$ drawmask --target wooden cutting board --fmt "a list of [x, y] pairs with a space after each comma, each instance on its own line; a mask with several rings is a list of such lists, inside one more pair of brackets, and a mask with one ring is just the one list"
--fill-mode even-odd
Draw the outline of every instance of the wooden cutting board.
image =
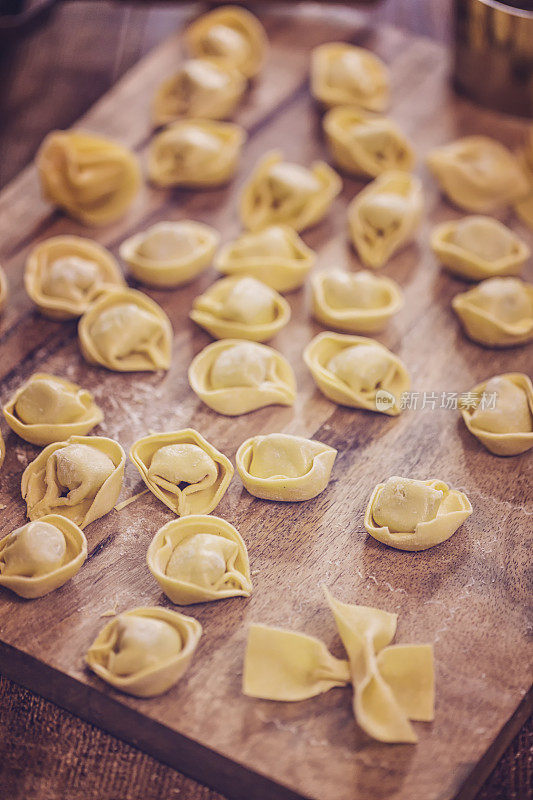
[[[272, 48], [268, 64], [236, 118], [250, 134], [238, 176], [228, 188], [206, 192], [162, 191], [146, 186], [129, 216], [104, 230], [88, 231], [42, 202], [33, 165], [27, 169], [0, 195], [0, 258], [10, 278], [11, 300], [0, 321], [0, 374], [2, 402], [36, 369], [69, 377], [91, 390], [105, 410], [105, 422], [94, 432], [114, 437], [126, 448], [147, 431], [193, 426], [231, 458], [242, 441], [252, 434], [282, 431], [314, 437], [339, 449], [328, 490], [311, 502], [288, 505], [257, 500], [247, 494], [236, 476], [216, 513], [235, 524], [248, 544], [255, 585], [253, 597], [189, 607], [205, 628], [202, 641], [187, 676], [164, 697], [142, 701], [116, 693], [83, 668], [83, 654], [106, 620], [101, 614], [152, 604], [170, 605], [146, 569], [145, 556], [151, 537], [173, 515], [150, 494], [94, 523], [86, 530], [91, 555], [80, 573], [64, 587], [39, 601], [24, 601], [0, 591], [0, 670], [7, 676], [233, 798], [314, 798], [322, 800], [445, 800], [471, 797], [527, 714], [530, 677], [526, 609], [532, 521], [531, 454], [504, 460], [490, 455], [465, 429], [457, 412], [439, 407], [441, 392], [464, 392], [489, 375], [532, 368], [531, 347], [496, 352], [474, 345], [462, 335], [449, 303], [464, 284], [441, 272], [428, 247], [428, 233], [436, 222], [460, 216], [442, 198], [421, 162], [429, 149], [463, 134], [487, 133], [514, 147], [524, 134], [523, 123], [474, 108], [453, 95], [447, 83], [447, 57], [440, 45], [390, 29], [368, 31], [355, 11], [341, 14], [312, 5], [294, 15], [265, 17]], [[391, 114], [415, 143], [425, 188], [426, 217], [416, 242], [383, 270], [404, 287], [406, 306], [379, 339], [402, 357], [420, 394], [419, 408], [395, 418], [334, 406], [318, 393], [301, 359], [302, 348], [320, 328], [309, 319], [308, 289], [290, 294], [293, 322], [272, 342], [293, 364], [299, 385], [295, 408], [270, 407], [229, 421], [206, 408], [189, 389], [185, 372], [193, 356], [210, 340], [187, 319], [192, 300], [216, 278], [212, 270], [181, 291], [148, 291], [168, 312], [175, 330], [173, 365], [167, 374], [116, 374], [86, 365], [78, 352], [75, 323], [54, 323], [39, 316], [22, 289], [22, 272], [28, 252], [40, 240], [59, 233], [91, 235], [116, 253], [123, 238], [158, 220], [189, 217], [213, 224], [227, 241], [240, 232], [236, 208], [240, 189], [258, 158], [269, 148], [282, 147], [287, 157], [304, 163], [326, 155], [308, 85], [310, 48], [329, 40], [344, 40], [370, 47], [390, 65], [394, 90]], [[420, 744], [390, 746], [370, 740], [356, 726], [351, 711], [351, 691], [344, 688], [296, 705], [244, 698], [240, 690], [246, 630], [251, 621], [279, 625], [317, 635], [339, 656], [343, 652], [322, 595], [322, 582], [340, 599], [399, 612], [398, 643], [434, 642], [437, 674], [436, 718], [433, 724], [416, 724]], [[439, 477], [469, 494], [475, 513], [451, 540], [422, 554], [395, 551], [367, 538], [361, 521], [373, 485], [394, 473], [417, 478]], [[154, 87], [176, 67], [183, 54], [178, 34], [146, 57], [80, 121], [80, 127], [117, 138], [145, 156], [150, 135], [149, 106]], [[362, 185], [348, 178], [327, 219], [303, 237], [319, 253], [318, 267], [360, 266], [346, 239], [346, 205]], [[7, 459], [0, 475], [0, 536], [25, 522], [25, 509], [19, 493], [21, 472], [38, 450], [10, 433], [6, 436]], [[134, 467], [128, 464], [122, 500], [144, 488]], [[502, 218], [531, 242], [531, 237], [510, 214]], [[431, 392], [439, 398], [432, 409]]]

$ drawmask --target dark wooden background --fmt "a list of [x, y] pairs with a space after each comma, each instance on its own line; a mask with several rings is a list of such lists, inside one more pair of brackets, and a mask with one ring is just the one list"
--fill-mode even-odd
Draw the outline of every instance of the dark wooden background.
[[[30, 161], [45, 133], [52, 128], [67, 128], [135, 62], [197, 10], [199, 14], [203, 5], [190, 3], [155, 5], [84, 1], [61, 3], [30, 32], [0, 43], [0, 189]], [[10, 800], [151, 800], [216, 800], [222, 797], [12, 683], [0, 677], [0, 797]], [[367, 11], [370, 21], [397, 25], [442, 41], [450, 41], [449, 0], [387, 0]], [[530, 797], [532, 730], [531, 723], [521, 731], [478, 796], [477, 800], [523, 800]]]

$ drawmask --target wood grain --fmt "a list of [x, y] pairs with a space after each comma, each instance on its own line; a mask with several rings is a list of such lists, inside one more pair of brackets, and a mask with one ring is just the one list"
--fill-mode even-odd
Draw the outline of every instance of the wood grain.
[[[314, 436], [340, 449], [329, 490], [312, 502], [290, 506], [253, 500], [236, 479], [217, 512], [238, 526], [249, 546], [256, 591], [249, 602], [232, 600], [191, 609], [206, 628], [198, 656], [186, 680], [161, 700], [137, 701], [114, 694], [83, 669], [81, 656], [104, 621], [99, 616], [108, 609], [165, 601], [143, 564], [148, 541], [170, 513], [150, 496], [91, 525], [87, 532], [92, 556], [76, 579], [53, 595], [29, 605], [3, 593], [0, 599], [0, 670], [232, 796], [374, 797], [421, 798], [471, 796], [523, 717], [528, 684], [524, 609], [528, 587], [526, 535], [531, 516], [531, 460], [526, 456], [501, 462], [481, 449], [450, 410], [407, 411], [399, 420], [334, 407], [316, 392], [301, 360], [301, 348], [319, 328], [309, 321], [306, 291], [290, 295], [294, 322], [273, 341], [295, 366], [300, 391], [295, 409], [269, 408], [229, 422], [203, 407], [187, 388], [186, 369], [191, 357], [210, 340], [186, 321], [191, 301], [215, 276], [211, 272], [180, 292], [149, 292], [170, 315], [176, 331], [172, 369], [165, 376], [116, 375], [85, 366], [77, 351], [74, 325], [46, 322], [32, 310], [19, 282], [25, 257], [32, 243], [58, 232], [84, 233], [82, 228], [49, 209], [40, 199], [32, 167], [0, 196], [0, 256], [14, 287], [12, 302], [0, 324], [0, 374], [3, 400], [37, 366], [72, 377], [94, 391], [107, 413], [99, 432], [117, 437], [125, 447], [148, 430], [193, 425], [231, 457], [247, 435], [278, 430]], [[190, 216], [216, 225], [226, 241], [239, 231], [235, 201], [243, 181], [258, 157], [269, 147], [283, 145], [287, 157], [305, 161], [325, 154], [318, 133], [318, 117], [307, 90], [308, 50], [319, 42], [340, 38], [368, 45], [391, 63], [394, 79], [393, 116], [414, 139], [421, 157], [432, 146], [462, 133], [487, 132], [514, 146], [524, 131], [519, 123], [477, 110], [449, 95], [445, 80], [446, 61], [440, 46], [387, 29], [373, 35], [355, 14], [350, 25], [327, 21], [316, 12], [302, 19], [280, 18], [268, 30], [274, 47], [269, 67], [238, 116], [251, 135], [239, 176], [229, 188], [200, 194], [146, 190], [129, 217], [96, 236], [113, 250], [133, 230], [159, 219]], [[366, 739], [354, 726], [346, 689], [315, 700], [288, 706], [245, 699], [239, 692], [246, 624], [252, 620], [291, 626], [320, 636], [340, 654], [333, 626], [322, 600], [319, 582], [325, 581], [339, 597], [400, 612], [399, 641], [435, 641], [438, 674], [438, 714], [434, 725], [418, 725], [422, 740], [416, 748], [384, 746]], [[498, 371], [526, 370], [532, 360], [527, 348], [494, 354], [464, 340], [448, 305], [463, 284], [440, 273], [426, 246], [432, 223], [454, 217], [423, 169], [428, 217], [417, 242], [384, 270], [405, 287], [407, 306], [381, 340], [403, 357], [420, 392], [462, 391]], [[476, 512], [455, 537], [435, 550], [413, 555], [388, 550], [363, 535], [362, 512], [374, 483], [394, 472], [422, 478], [437, 475], [469, 493]], [[145, 154], [148, 137], [147, 104], [154, 86], [179, 58], [180, 42], [175, 37], [156, 50], [97, 104], [82, 123], [90, 129], [116, 136]], [[319, 251], [319, 266], [357, 263], [346, 242], [345, 207], [361, 184], [349, 179], [329, 218], [304, 238]], [[24, 521], [24, 510], [19, 495], [20, 471], [37, 451], [10, 434], [0, 493], [3, 534]], [[128, 467], [124, 498], [142, 488], [132, 467]], [[501, 728], [515, 714], [513, 724], [502, 733]]]

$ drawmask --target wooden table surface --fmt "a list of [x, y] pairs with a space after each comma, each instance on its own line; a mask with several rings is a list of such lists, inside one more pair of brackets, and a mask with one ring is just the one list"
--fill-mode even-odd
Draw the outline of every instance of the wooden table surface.
[[[6, 184], [32, 157], [44, 134], [52, 127], [67, 127], [110, 87], [127, 68], [191, 14], [191, 4], [156, 8], [88, 2], [63, 4], [36, 29], [11, 45], [0, 56], [0, 187]], [[0, 679], [0, 796], [14, 800], [82, 800], [145, 800], [180, 797], [189, 800], [214, 800], [220, 796], [10, 682]], [[368, 12], [370, 19], [392, 23], [445, 41], [448, 37], [448, 3], [443, 0], [391, 0]], [[478, 800], [493, 798], [525, 799], [531, 778], [531, 760], [527, 758], [531, 743], [531, 725], [522, 730], [479, 795]]]

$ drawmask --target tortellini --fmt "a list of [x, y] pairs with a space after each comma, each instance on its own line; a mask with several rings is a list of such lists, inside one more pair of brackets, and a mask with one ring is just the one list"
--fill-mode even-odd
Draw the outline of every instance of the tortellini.
[[381, 59], [368, 50], [345, 43], [327, 43], [315, 48], [312, 54], [311, 73], [311, 91], [316, 100], [328, 107], [339, 106], [352, 106], [374, 112], [382, 112], [388, 107], [390, 90], [388, 69]]
[[156, 92], [153, 107], [153, 120], [155, 125], [164, 125], [177, 120], [181, 117], [218, 120], [230, 118], [243, 96], [246, 86], [246, 80], [238, 69], [221, 60], [210, 58], [197, 58], [186, 61], [177, 73], [164, 81]]
[[187, 45], [192, 54], [197, 57], [213, 57], [221, 59], [239, 69], [245, 77], [252, 78], [260, 71], [267, 47], [267, 37], [259, 20], [245, 8], [236, 6], [222, 6], [201, 16], [188, 27], [185, 34]]
[[374, 333], [382, 330], [394, 314], [403, 307], [403, 296], [400, 288], [396, 282], [388, 278], [377, 276], [365, 270], [354, 273], [349, 273], [339, 269], [331, 269], [314, 274], [311, 279], [312, 293], [312, 313], [317, 320], [326, 326], [351, 333]]
[[72, 435], [85, 435], [103, 420], [103, 414], [90, 392], [67, 380], [47, 373], [34, 373], [25, 383], [20, 386], [2, 409], [9, 427], [22, 438], [34, 444], [41, 446], [64, 440]]
[[382, 174], [355, 196], [348, 208], [348, 221], [353, 244], [364, 264], [374, 269], [382, 267], [399, 250], [411, 242], [421, 219], [423, 206], [422, 186], [419, 179], [405, 172], [391, 171]]
[[324, 332], [316, 336], [309, 344], [304, 352], [304, 360], [321, 392], [329, 399], [335, 403], [355, 408], [360, 408], [397, 416], [401, 412], [400, 402], [402, 394], [410, 390], [410, 379], [406, 369], [401, 360], [380, 343], [372, 339], [356, 336]]
[[529, 185], [528, 192], [514, 204], [514, 209], [522, 221], [531, 228], [533, 229], [533, 125], [529, 130], [526, 144], [519, 154], [519, 160]]
[[209, 266], [215, 253], [220, 238], [218, 232], [208, 225], [190, 220], [160, 222], [124, 241], [120, 247], [120, 256], [128, 265], [133, 276], [144, 284], [160, 287], [172, 287], [181, 285], [189, 282]]
[[87, 541], [82, 531], [75, 523], [63, 516], [48, 514], [38, 520], [30, 522], [9, 534], [0, 541], [0, 586], [4, 586], [24, 598], [30, 599], [41, 597], [63, 585], [80, 570], [87, 557]]
[[7, 300], [8, 292], [8, 285], [6, 275], [0, 264], [0, 313], [5, 306]]
[[22, 496], [27, 505], [27, 516], [32, 521], [37, 520], [48, 514], [57, 514], [66, 517], [82, 528], [111, 511], [117, 501], [122, 485], [125, 462], [125, 455], [120, 445], [109, 438], [93, 436], [72, 436], [65, 441], [50, 444], [28, 465], [22, 476], [21, 488]]
[[437, 180], [441, 189], [454, 204], [467, 211], [483, 214], [489, 213], [522, 197], [528, 191], [528, 183], [523, 171], [515, 156], [502, 144], [488, 137], [482, 136], [468, 136], [436, 149], [428, 155], [427, 164]]
[[257, 279], [278, 292], [288, 292], [301, 287], [315, 262], [316, 256], [293, 229], [285, 225], [272, 225], [261, 231], [242, 234], [238, 239], [223, 246], [215, 259], [215, 268], [222, 273], [235, 276], [248, 275]]
[[511, 277], [491, 278], [483, 281], [474, 288], [453, 298], [452, 307], [457, 314], [469, 338], [481, 344], [492, 347], [505, 347], [524, 344], [533, 340], [533, 285]]
[[[508, 373], [493, 377], [474, 387], [469, 394], [477, 397], [477, 402], [463, 407], [461, 411], [463, 419], [468, 429], [491, 453], [501, 456], [511, 456], [523, 453], [533, 447], [533, 386], [530, 378], [523, 373]], [[490, 396], [494, 394], [495, 402], [490, 402]]]
[[102, 679], [118, 690], [137, 697], [151, 697], [165, 693], [180, 680], [188, 668], [202, 634], [202, 627], [198, 621], [191, 617], [159, 607], [146, 607], [123, 612], [104, 626], [87, 652], [86, 659], [87, 666]]
[[518, 275], [523, 265], [530, 255], [530, 248], [511, 230], [494, 218], [483, 216], [469, 216], [457, 221], [453, 221], [440, 224], [434, 230], [431, 237], [431, 247], [449, 271], [463, 278], [476, 281], [496, 276]]
[[147, 564], [152, 574], [164, 592], [172, 602], [181, 605], [206, 602], [238, 596], [250, 597], [252, 587], [247, 548], [236, 528], [223, 519], [206, 515], [193, 515], [169, 522], [158, 531], [151, 543], [147, 555]]
[[162, 308], [144, 293], [131, 289], [124, 289], [106, 293], [93, 304], [80, 321], [78, 330], [80, 347], [84, 357], [89, 363], [103, 366], [111, 370], [122, 372], [139, 371], [156, 371], [160, 369], [168, 369], [170, 365], [172, 340], [172, 327], [168, 318]]
[[318, 161], [313, 163], [310, 169], [295, 163], [283, 161], [283, 154], [278, 150], [267, 153], [260, 161], [242, 192], [240, 209], [243, 226], [252, 231], [257, 231], [272, 225], [286, 224], [298, 232], [317, 224], [328, 212], [334, 199], [341, 192], [342, 182], [336, 172], [325, 162]]
[[206, 330], [216, 339], [236, 338], [262, 342], [270, 339], [289, 322], [291, 313], [289, 304], [281, 295], [257, 279], [250, 276], [225, 278], [215, 283], [193, 301], [193, 309], [190, 314], [191, 319]]
[[394, 170], [411, 171], [414, 165], [415, 157], [412, 147], [402, 132], [392, 120], [384, 117], [376, 117], [354, 108], [340, 106], [330, 110], [323, 119], [323, 126], [331, 154], [336, 165], [351, 175], [376, 177], [384, 172]]
[[226, 491], [232, 478], [234, 470], [230, 461], [194, 429], [185, 429], [180, 431], [152, 434], [142, 438], [133, 444], [130, 451], [130, 457], [140, 473], [143, 480], [152, 493], [173, 511], [180, 516], [192, 514], [209, 514], [219, 503]]
[[292, 502], [312, 499], [322, 492], [328, 484], [337, 453], [336, 449], [318, 441], [281, 433], [255, 436], [245, 441], [239, 448], [236, 455], [237, 470], [245, 487], [250, 494], [262, 499]]
[[231, 123], [197, 119], [187, 119], [171, 124], [154, 138], [150, 146], [148, 168], [150, 180], [156, 185], [163, 188], [183, 186], [201, 188], [220, 186], [229, 181], [236, 171], [242, 147], [246, 139], [246, 133], [242, 127]]
[[294, 404], [296, 393], [296, 385], [293, 371], [290, 365], [282, 355], [268, 346], [244, 340], [224, 339], [213, 343], [204, 348], [193, 360], [189, 369], [189, 382], [193, 390], [202, 401], [216, 412], [230, 416], [240, 415], [270, 405], [276, 404], [289, 406]]
[[141, 186], [141, 173], [136, 156], [124, 146], [104, 137], [77, 131], [54, 131], [46, 137], [37, 154], [37, 165], [43, 193], [46, 199], [65, 210], [69, 215], [88, 225], [105, 225], [123, 216], [132, 203]]
[[422, 551], [448, 540], [472, 513], [472, 506], [464, 493], [449, 488], [447, 484], [439, 480], [431, 480], [421, 481], [403, 477], [393, 476], [384, 483], [376, 485], [369, 502], [365, 514], [364, 524], [367, 531], [372, 537], [387, 545], [398, 549], [410, 551]]

